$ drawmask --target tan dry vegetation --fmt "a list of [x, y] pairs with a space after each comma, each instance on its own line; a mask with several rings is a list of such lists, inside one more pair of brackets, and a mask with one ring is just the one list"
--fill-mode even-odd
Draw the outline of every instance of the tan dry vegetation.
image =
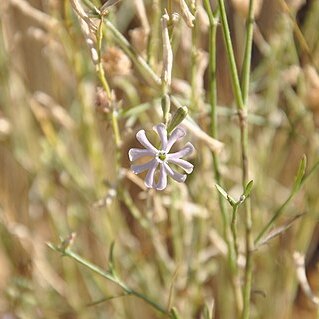
[[[108, 97], [101, 87], [92, 56], [96, 50], [95, 33], [90, 29], [85, 33], [69, 1], [49, 0], [5, 0], [0, 3], [0, 297], [0, 318], [160, 318], [164, 316], [134, 296], [123, 296], [120, 288], [75, 262], [48, 248], [47, 241], [59, 245], [60, 239], [76, 233], [72, 250], [106, 270], [111, 244], [115, 242], [114, 261], [121, 278], [131, 287], [146, 294], [165, 307], [170, 301], [178, 310], [182, 318], [203, 318], [204, 304], [214, 305], [215, 318], [235, 318], [234, 304], [218, 202], [211, 151], [222, 146], [209, 136], [208, 76], [207, 72], [208, 44], [208, 19], [201, 1], [196, 1], [198, 8], [195, 18], [195, 31], [181, 18], [176, 20], [173, 29], [173, 62], [172, 95], [190, 108], [190, 114], [199, 127], [188, 122], [188, 137], [196, 147], [196, 156], [190, 159], [196, 168], [185, 184], [171, 183], [164, 192], [147, 191], [141, 178], [129, 172], [128, 149], [137, 145], [134, 134], [140, 127], [148, 130], [161, 120], [161, 90], [156, 80], [160, 78], [162, 62], [160, 18], [167, 1], [121, 1], [111, 8], [107, 20], [113, 23], [135, 49], [133, 57], [106, 26], [102, 51], [106, 77], [112, 90], [112, 98]], [[319, 70], [319, 1], [267, 0], [258, 2], [255, 25], [248, 121], [250, 130], [250, 173], [254, 186], [251, 198], [254, 216], [253, 233], [255, 237], [289, 195], [302, 153], [308, 157], [308, 171], [318, 159]], [[254, 252], [251, 318], [318, 318], [318, 308], [302, 291], [303, 283], [298, 282], [292, 256], [296, 250], [306, 255], [306, 270], [313, 293], [319, 295], [318, 284], [318, 172], [315, 172], [277, 221], [276, 226], [283, 226], [299, 213], [306, 213], [291, 224], [290, 228]], [[236, 198], [242, 193], [238, 123], [235, 110], [229, 69], [220, 26], [217, 35], [218, 126], [223, 147], [219, 155], [225, 188]], [[245, 37], [245, 19], [248, 1], [226, 1], [238, 67], [241, 71]], [[244, 256], [244, 211], [240, 209], [238, 222], [240, 261]], [[117, 111], [121, 142], [114, 139], [113, 114]], [[173, 10], [182, 14], [178, 1], [173, 1]], [[148, 62], [151, 72], [140, 66], [141, 59]], [[98, 26], [98, 19], [92, 19], [93, 26]], [[99, 1], [91, 1], [100, 7]]]

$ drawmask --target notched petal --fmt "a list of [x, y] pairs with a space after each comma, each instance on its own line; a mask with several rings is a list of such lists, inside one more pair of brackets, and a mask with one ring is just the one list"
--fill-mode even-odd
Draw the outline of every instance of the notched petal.
[[175, 181], [180, 182], [185, 182], [187, 175], [185, 174], [181, 174], [177, 172], [170, 168], [168, 164], [166, 163], [164, 163], [165, 169], [166, 171]]
[[194, 152], [195, 150], [194, 145], [193, 147], [192, 143], [188, 142], [189, 143], [186, 143], [184, 147], [179, 151], [174, 153], [167, 154], [167, 159], [179, 159], [179, 158], [188, 156]]
[[141, 130], [137, 132], [136, 137], [139, 142], [147, 149], [154, 152], [157, 152], [157, 150], [151, 143], [146, 136], [146, 134], [144, 130]]
[[153, 127], [153, 130], [159, 135], [161, 142], [161, 147], [162, 149], [166, 149], [167, 145], [167, 133], [166, 126], [162, 123], [159, 124]]
[[129, 155], [129, 159], [130, 161], [134, 161], [142, 157], [147, 156], [154, 156], [155, 154], [156, 153], [148, 149], [146, 149], [132, 148], [131, 150], [130, 148], [128, 155]]
[[131, 170], [132, 170], [134, 174], [139, 174], [151, 168], [153, 164], [153, 161], [155, 160], [152, 160], [148, 162], [143, 164], [137, 165], [131, 165]]
[[167, 161], [170, 163], [172, 163], [180, 167], [188, 174], [192, 173], [194, 165], [189, 162], [185, 160], [178, 158], [176, 158], [172, 157], [174, 158], [169, 158]]
[[185, 136], [186, 134], [185, 130], [179, 127], [178, 127], [174, 129], [168, 140], [167, 145], [165, 151], [168, 152], [169, 152], [172, 147], [176, 141]]
[[162, 190], [166, 188], [167, 184], [167, 173], [163, 164], [160, 165], [160, 170], [158, 183], [156, 183], [154, 188], [158, 190]]
[[154, 186], [154, 177], [156, 169], [159, 163], [158, 162], [156, 159], [154, 159], [150, 162], [151, 164], [149, 170], [145, 178], [144, 182], [145, 186], [149, 188], [153, 188]]

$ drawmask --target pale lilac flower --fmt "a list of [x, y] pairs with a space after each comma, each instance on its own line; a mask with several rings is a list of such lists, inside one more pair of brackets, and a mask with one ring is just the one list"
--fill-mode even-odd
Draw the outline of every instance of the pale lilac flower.
[[[133, 148], [129, 150], [129, 157], [130, 161], [134, 161], [145, 156], [148, 156], [153, 158], [147, 163], [139, 165], [131, 165], [131, 169], [136, 175], [148, 170], [144, 183], [149, 188], [154, 188], [158, 190], [162, 190], [166, 188], [167, 184], [167, 175], [168, 175], [178, 182], [185, 182], [187, 175], [179, 173], [171, 168], [168, 164], [174, 164], [180, 167], [189, 175], [193, 170], [193, 165], [181, 158], [191, 154], [194, 150], [194, 146], [189, 142], [179, 151], [174, 153], [169, 153], [175, 142], [185, 136], [185, 130], [179, 127], [175, 128], [168, 138], [167, 133], [166, 126], [162, 123], [153, 127], [153, 130], [159, 135], [161, 142], [161, 147], [158, 149], [150, 143], [144, 130], [140, 130], [136, 135], [137, 140], [145, 147], [145, 149]], [[155, 180], [155, 174], [158, 167], [159, 167], [159, 174], [157, 183]]]

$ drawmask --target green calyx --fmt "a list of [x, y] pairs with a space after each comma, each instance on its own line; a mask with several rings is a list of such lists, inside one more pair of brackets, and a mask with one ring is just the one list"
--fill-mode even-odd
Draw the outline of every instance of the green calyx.
[[166, 152], [164, 151], [160, 151], [158, 154], [158, 158], [162, 161], [164, 161], [166, 158]]

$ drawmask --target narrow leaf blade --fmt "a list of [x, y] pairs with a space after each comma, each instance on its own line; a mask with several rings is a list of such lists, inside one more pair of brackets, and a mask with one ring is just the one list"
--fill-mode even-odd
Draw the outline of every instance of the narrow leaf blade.
[[307, 159], [305, 155], [304, 154], [300, 162], [297, 173], [295, 179], [293, 187], [292, 192], [293, 193], [297, 192], [300, 188], [303, 178], [305, 174], [306, 169]]

